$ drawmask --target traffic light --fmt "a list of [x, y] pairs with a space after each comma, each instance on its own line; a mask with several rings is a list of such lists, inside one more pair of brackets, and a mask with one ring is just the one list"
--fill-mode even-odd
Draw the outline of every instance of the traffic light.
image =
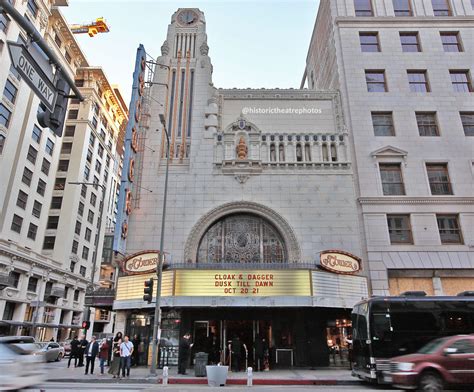
[[38, 113], [37, 118], [40, 125], [45, 128], [50, 128], [57, 136], [61, 137], [64, 125], [68, 102], [68, 97], [70, 92], [70, 88], [64, 79], [60, 75], [55, 86], [58, 94], [57, 97], [53, 112], [51, 112], [47, 109], [43, 103], [40, 104], [41, 112], [39, 109]]
[[143, 300], [149, 303], [151, 303], [153, 299], [153, 289], [154, 281], [152, 277], [144, 282], [144, 293]]
[[90, 321], [83, 321], [82, 324], [82, 329], [88, 330], [90, 327]]

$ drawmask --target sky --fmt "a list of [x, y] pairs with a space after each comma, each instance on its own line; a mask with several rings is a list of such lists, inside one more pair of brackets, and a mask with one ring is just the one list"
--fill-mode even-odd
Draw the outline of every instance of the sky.
[[94, 66], [102, 66], [111, 83], [119, 85], [128, 104], [130, 97], [134, 59], [138, 45], [142, 42], [148, 54], [155, 58], [160, 55], [160, 48], [165, 38], [172, 14], [179, 8], [198, 8], [205, 13], [210, 58], [214, 67], [213, 82], [216, 87], [229, 88], [275, 88], [299, 88], [304, 70], [306, 56], [320, 0], [240, 0], [169, 1], [157, 0], [69, 0], [69, 7], [60, 7], [69, 24], [90, 22], [99, 17], [104, 17], [110, 27], [110, 32], [90, 38], [87, 34], [75, 35], [90, 64]]

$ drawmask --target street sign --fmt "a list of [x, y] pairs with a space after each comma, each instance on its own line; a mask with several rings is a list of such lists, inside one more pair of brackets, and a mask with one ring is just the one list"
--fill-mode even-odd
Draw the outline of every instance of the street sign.
[[51, 70], [43, 64], [41, 65], [36, 61], [25, 46], [13, 41], [7, 41], [8, 48], [13, 65], [30, 87], [50, 111], [53, 111], [57, 96], [57, 93], [54, 85], [47, 75], [51, 74]]

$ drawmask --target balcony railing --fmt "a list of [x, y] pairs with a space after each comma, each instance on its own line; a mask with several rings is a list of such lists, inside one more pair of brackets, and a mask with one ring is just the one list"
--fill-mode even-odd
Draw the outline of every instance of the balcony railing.
[[85, 306], [90, 306], [98, 308], [107, 309], [112, 309], [113, 304], [115, 297], [115, 289], [100, 288], [91, 292], [87, 292], [85, 298]]

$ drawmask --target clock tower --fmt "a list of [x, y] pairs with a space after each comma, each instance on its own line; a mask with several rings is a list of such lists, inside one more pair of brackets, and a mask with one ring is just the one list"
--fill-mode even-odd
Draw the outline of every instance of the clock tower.
[[[199, 142], [204, 125], [207, 103], [214, 93], [211, 80], [212, 66], [209, 58], [204, 14], [198, 9], [193, 8], [178, 9], [173, 15], [168, 30], [167, 38], [161, 48], [162, 55], [158, 58], [155, 70], [154, 83], [152, 91], [152, 106], [156, 105], [151, 120], [155, 129], [162, 129], [157, 113], [163, 113], [166, 120], [166, 125], [170, 138], [170, 164], [189, 165], [194, 146]], [[160, 153], [161, 160], [166, 157], [166, 142], [163, 134], [161, 142]]]

